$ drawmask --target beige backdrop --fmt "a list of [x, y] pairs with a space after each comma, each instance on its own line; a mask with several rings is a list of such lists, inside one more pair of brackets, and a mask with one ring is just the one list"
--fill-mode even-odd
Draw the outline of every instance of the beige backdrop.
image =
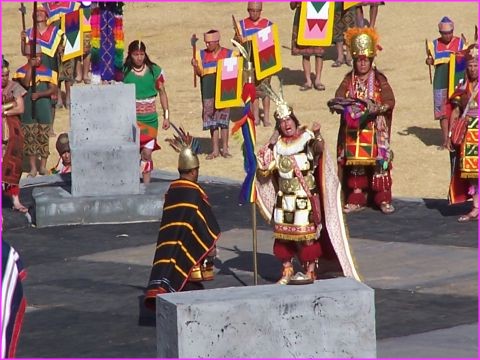
[[[463, 33], [471, 42], [478, 15], [477, 3], [439, 3], [388, 3], [380, 8], [377, 23], [377, 28], [383, 49], [376, 59], [377, 67], [387, 76], [396, 95], [397, 103], [393, 118], [392, 145], [395, 152], [393, 194], [399, 197], [446, 198], [449, 180], [449, 161], [447, 152], [436, 150], [440, 140], [439, 124], [433, 119], [431, 86], [429, 80], [428, 68], [425, 64], [425, 38], [432, 39], [438, 36], [437, 22], [446, 14], [455, 21], [455, 34]], [[190, 37], [195, 32], [201, 39], [203, 32], [218, 28], [222, 34], [221, 45], [231, 47], [229, 39], [233, 37], [231, 14], [238, 19], [247, 16], [246, 2], [222, 3], [179, 3], [154, 3], [127, 3], [124, 10], [125, 49], [132, 40], [140, 38], [146, 43], [149, 56], [165, 70], [167, 79], [166, 85], [170, 106], [171, 119], [175, 124], [183, 126], [200, 139], [205, 152], [209, 151], [209, 134], [201, 130], [201, 105], [199, 88], [193, 88]], [[302, 124], [310, 125], [314, 120], [321, 121], [322, 131], [331, 152], [335, 151], [338, 117], [329, 113], [325, 103], [333, 96], [348, 67], [331, 68], [332, 60], [325, 61], [322, 78], [327, 90], [323, 92], [314, 91], [301, 92], [297, 89], [303, 82], [301, 58], [290, 56], [291, 29], [293, 14], [287, 2], [264, 3], [263, 15], [279, 25], [282, 54], [285, 98], [294, 108]], [[24, 59], [19, 54], [21, 23], [18, 3], [2, 3], [2, 52], [11, 64], [12, 71], [24, 63]], [[230, 151], [234, 156], [229, 159], [219, 158], [208, 161], [201, 158], [201, 175], [221, 176], [240, 180], [244, 178], [241, 140], [230, 138]], [[163, 140], [173, 132], [160, 130], [158, 139], [163, 149], [154, 153], [155, 167], [175, 171], [177, 155]], [[58, 111], [54, 126], [56, 134], [69, 130], [69, 112], [64, 109]], [[264, 143], [272, 133], [272, 128], [259, 127], [257, 133], [257, 146]], [[55, 139], [51, 138], [51, 155], [48, 166], [53, 167], [58, 157], [54, 147]], [[31, 3], [27, 3], [27, 27], [31, 27]], [[200, 40], [197, 45], [204, 48], [204, 43]]]

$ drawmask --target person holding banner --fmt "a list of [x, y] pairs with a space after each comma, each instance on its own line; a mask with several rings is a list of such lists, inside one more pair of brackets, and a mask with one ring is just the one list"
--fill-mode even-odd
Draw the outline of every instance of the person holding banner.
[[440, 33], [440, 37], [427, 44], [427, 57], [425, 61], [428, 66], [434, 66], [435, 70], [433, 80], [433, 92], [434, 114], [434, 119], [439, 121], [442, 134], [442, 141], [440, 149], [444, 149], [447, 145], [448, 141], [448, 135], [449, 107], [447, 107], [449, 95], [449, 85], [451, 54], [458, 52], [464, 49], [464, 42], [460, 37], [454, 36], [454, 22], [445, 15], [438, 24], [438, 28]]
[[[23, 56], [27, 53], [28, 44], [33, 41], [34, 31], [33, 31], [36, 26], [36, 40], [41, 46], [42, 55], [41, 62], [44, 66], [52, 70], [56, 77], [55, 83], [58, 84], [59, 71], [61, 60], [61, 51], [63, 51], [64, 39], [63, 37], [64, 33], [59, 27], [52, 23], [48, 24], [48, 10], [39, 2], [35, 16], [34, 27], [21, 31], [21, 47]], [[54, 130], [53, 125], [55, 117], [55, 110], [58, 99], [58, 91], [51, 96], [52, 115], [51, 116], [51, 126], [49, 132], [49, 136], [54, 136]]]
[[[281, 93], [277, 94], [269, 86], [264, 87], [277, 106], [274, 116], [276, 123], [276, 131], [268, 142], [257, 153], [258, 162], [256, 187], [257, 191], [257, 204], [262, 215], [267, 222], [273, 222], [274, 241], [273, 254], [282, 262], [283, 270], [278, 284], [311, 283], [317, 278], [317, 266], [321, 257], [334, 258], [340, 263], [344, 275], [359, 278], [352, 262], [340, 207], [340, 186], [333, 163], [327, 151], [324, 140], [320, 133], [320, 123], [314, 122], [311, 130], [301, 125], [292, 108], [285, 101]], [[294, 274], [293, 259], [297, 255], [305, 273]]]
[[[24, 99], [25, 106], [24, 111], [21, 116], [22, 128], [24, 135], [24, 155], [28, 157], [30, 167], [30, 171], [27, 177], [34, 177], [39, 173], [42, 175], [48, 175], [47, 160], [50, 154], [49, 149], [49, 135], [52, 125], [52, 115], [51, 96], [57, 93], [57, 73], [41, 63], [42, 51], [41, 46], [37, 43], [35, 50], [36, 54], [30, 57], [30, 51], [31, 47], [26, 47], [26, 55], [29, 61], [17, 70], [13, 77], [13, 79], [19, 82], [28, 91]], [[40, 157], [40, 167], [37, 171], [37, 158]], [[32, 70], [35, 66], [35, 78], [32, 80]], [[32, 93], [32, 84], [35, 84], [35, 92]]]
[[163, 118], [162, 129], [167, 130], [170, 126], [168, 104], [168, 98], [165, 87], [165, 75], [163, 69], [155, 63], [151, 61], [146, 51], [146, 46], [141, 40], [135, 40], [130, 43], [128, 49], [128, 55], [124, 64], [124, 70], [123, 82], [127, 84], [135, 84], [137, 124], [140, 130], [140, 146], [141, 158], [140, 169], [143, 179], [144, 184], [150, 183], [153, 167], [152, 152], [161, 148], [157, 143], [158, 127], [158, 114], [156, 108], [156, 97], [158, 93], [161, 106], [163, 110]]
[[[225, 48], [220, 45], [220, 32], [217, 30], [210, 30], [204, 34], [204, 41], [207, 47], [201, 50], [197, 50], [196, 55], [190, 62], [193, 67], [196, 75], [200, 77], [201, 89], [203, 130], [210, 130], [212, 145], [212, 152], [206, 156], [206, 160], [214, 159], [221, 155], [226, 158], [231, 157], [228, 144], [229, 134], [230, 108], [217, 109], [215, 106], [215, 99], [217, 68], [217, 62], [222, 59], [228, 58], [234, 55], [233, 50]], [[222, 147], [220, 150], [220, 136], [222, 143]]]
[[345, 34], [346, 43], [354, 62], [352, 71], [346, 74], [335, 94], [335, 98], [329, 101], [328, 105], [331, 110], [341, 114], [337, 145], [338, 173], [343, 185], [346, 203], [343, 209], [345, 213], [355, 212], [364, 209], [368, 202], [373, 202], [385, 214], [390, 214], [394, 212], [391, 189], [392, 183], [391, 172], [393, 155], [390, 145], [390, 141], [393, 109], [395, 105], [395, 97], [386, 77], [372, 65], [377, 51], [378, 36], [373, 28], [351, 28]]
[[[246, 47], [250, 46], [252, 49], [251, 41], [251, 37], [260, 30], [264, 29], [272, 24], [272, 22], [266, 18], [261, 17], [261, 13], [263, 8], [263, 2], [248, 2], [247, 5], [248, 17], [243, 19], [239, 22], [240, 34], [236, 34], [235, 39], [241, 43]], [[270, 117], [270, 99], [262, 90], [260, 84], [262, 83], [255, 78], [256, 94], [255, 100], [252, 105], [255, 121], [255, 125], [260, 125], [261, 121], [265, 127], [271, 126]], [[260, 110], [259, 99], [261, 99], [263, 107], [263, 118], [260, 117]], [[270, 82], [270, 77], [269, 77], [262, 80], [262, 82]], [[253, 63], [253, 51], [250, 61]], [[250, 45], [246, 45], [246, 42], [250, 42]]]
[[478, 221], [478, 114], [478, 44], [471, 44], [464, 52], [467, 65], [465, 80], [456, 89], [449, 101], [453, 109], [451, 115], [449, 123], [449, 140], [447, 144], [447, 149], [451, 150], [455, 149], [455, 158], [449, 190], [449, 204], [456, 204], [472, 200], [472, 210], [466, 214], [459, 217], [458, 222]]
[[[315, 90], [324, 91], [326, 87], [321, 82], [321, 78], [323, 66], [323, 57], [325, 50], [323, 46], [307, 46], [299, 45], [297, 41], [298, 37], [300, 18], [300, 14], [301, 2], [290, 2], [290, 8], [295, 11], [292, 33], [292, 37], [291, 54], [295, 56], [302, 55], [302, 65], [305, 78], [305, 83], [300, 87], [300, 91], [306, 91], [311, 90], [314, 86]], [[313, 83], [312, 84], [310, 56], [315, 56], [315, 74]]]

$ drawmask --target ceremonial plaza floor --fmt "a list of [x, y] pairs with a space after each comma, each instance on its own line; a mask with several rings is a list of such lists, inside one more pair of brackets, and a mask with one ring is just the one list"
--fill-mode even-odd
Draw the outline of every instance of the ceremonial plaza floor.
[[[147, 358], [156, 357], [156, 332], [154, 315], [142, 307], [142, 295], [149, 276], [159, 222], [124, 224], [68, 226], [37, 228], [30, 226], [25, 215], [12, 211], [4, 201], [3, 210], [3, 238], [19, 252], [28, 272], [24, 287], [28, 304], [16, 357], [76, 357]], [[449, 207], [445, 200], [418, 199], [394, 199], [396, 212], [388, 217], [370, 209], [347, 216], [351, 244], [361, 273], [367, 285], [375, 289], [377, 349], [379, 358], [405, 357], [458, 358], [478, 358], [478, 261], [477, 222], [462, 224], [456, 222], [457, 217], [468, 210], [469, 205]], [[237, 206], [240, 183], [221, 179], [201, 178], [201, 184], [206, 189], [222, 230], [216, 267], [216, 280], [205, 284], [207, 288], [253, 285], [251, 206]], [[272, 254], [271, 228], [258, 217], [257, 223], [259, 284], [273, 283], [280, 274], [280, 265]], [[33, 205], [31, 193], [34, 186], [48, 186], [59, 178], [49, 177], [27, 180], [21, 194], [25, 205]], [[156, 171], [154, 181], [170, 181], [175, 175]]]

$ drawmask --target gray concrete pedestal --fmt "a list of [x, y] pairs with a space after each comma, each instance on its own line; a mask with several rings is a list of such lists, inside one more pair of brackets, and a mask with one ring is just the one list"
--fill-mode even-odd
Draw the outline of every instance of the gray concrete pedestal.
[[370, 358], [376, 358], [375, 314], [373, 289], [351, 278], [339, 278], [335, 279], [318, 281], [310, 285], [268, 285], [226, 288], [165, 294], [157, 297], [157, 356], [161, 358]]

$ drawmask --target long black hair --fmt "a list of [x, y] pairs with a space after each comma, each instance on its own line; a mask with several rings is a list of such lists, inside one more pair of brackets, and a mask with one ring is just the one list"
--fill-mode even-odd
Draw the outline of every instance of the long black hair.
[[153, 65], [157, 65], [155, 63], [151, 61], [146, 51], [146, 44], [139, 40], [134, 40], [129, 44], [128, 49], [128, 54], [123, 66], [123, 71], [125, 76], [126, 75], [131, 71], [134, 66], [133, 60], [131, 55], [134, 51], [138, 51], [139, 50], [145, 52], [145, 57], [144, 62], [147, 67], [148, 67], [149, 71], [153, 73]]

